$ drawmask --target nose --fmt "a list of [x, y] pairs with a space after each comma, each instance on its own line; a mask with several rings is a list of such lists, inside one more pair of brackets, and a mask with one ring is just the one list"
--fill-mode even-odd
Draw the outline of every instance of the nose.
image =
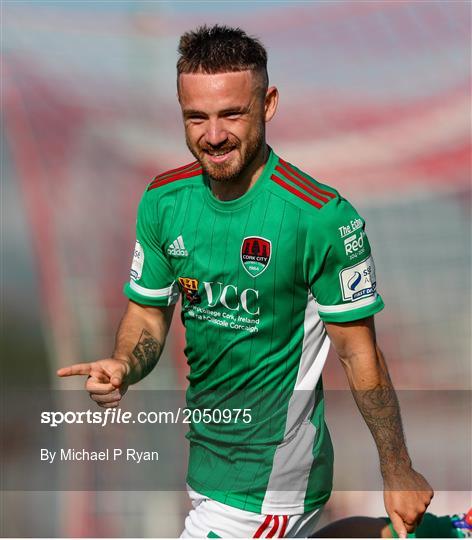
[[205, 137], [207, 143], [212, 146], [219, 146], [227, 140], [228, 136], [227, 132], [219, 119], [210, 119], [207, 125], [207, 129]]

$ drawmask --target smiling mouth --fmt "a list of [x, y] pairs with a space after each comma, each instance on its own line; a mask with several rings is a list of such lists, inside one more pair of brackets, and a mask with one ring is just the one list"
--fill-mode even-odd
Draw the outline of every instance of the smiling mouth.
[[228, 150], [215, 152], [204, 150], [205, 154], [209, 157], [210, 161], [214, 162], [215, 163], [220, 163], [226, 160], [230, 155], [233, 152], [234, 148]]

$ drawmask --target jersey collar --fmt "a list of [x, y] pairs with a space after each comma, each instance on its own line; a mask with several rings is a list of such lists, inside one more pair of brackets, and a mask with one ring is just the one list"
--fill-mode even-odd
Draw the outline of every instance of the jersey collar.
[[267, 161], [261, 174], [254, 185], [244, 194], [239, 198], [228, 201], [222, 201], [216, 198], [213, 194], [210, 187], [209, 181], [206, 175], [203, 175], [205, 186], [205, 199], [208, 204], [214, 208], [221, 211], [233, 211], [249, 204], [263, 189], [265, 185], [274, 171], [279, 159], [277, 155], [273, 151], [269, 146], [269, 155]]

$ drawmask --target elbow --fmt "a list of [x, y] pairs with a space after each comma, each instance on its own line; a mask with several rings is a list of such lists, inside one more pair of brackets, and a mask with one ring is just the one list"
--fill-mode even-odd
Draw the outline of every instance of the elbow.
[[387, 372], [384, 366], [383, 357], [377, 347], [373, 347], [353, 352], [338, 352], [338, 357], [343, 367], [351, 387], [358, 388], [373, 387], [381, 383], [384, 379]]

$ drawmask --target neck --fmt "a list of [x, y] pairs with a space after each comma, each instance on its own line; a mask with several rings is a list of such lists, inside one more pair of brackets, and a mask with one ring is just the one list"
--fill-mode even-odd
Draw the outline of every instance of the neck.
[[262, 172], [269, 155], [269, 148], [265, 142], [252, 161], [241, 173], [238, 177], [229, 181], [215, 181], [210, 178], [210, 185], [213, 195], [218, 199], [224, 201], [228, 201], [236, 199], [240, 197], [250, 190], [252, 186], [256, 183]]

